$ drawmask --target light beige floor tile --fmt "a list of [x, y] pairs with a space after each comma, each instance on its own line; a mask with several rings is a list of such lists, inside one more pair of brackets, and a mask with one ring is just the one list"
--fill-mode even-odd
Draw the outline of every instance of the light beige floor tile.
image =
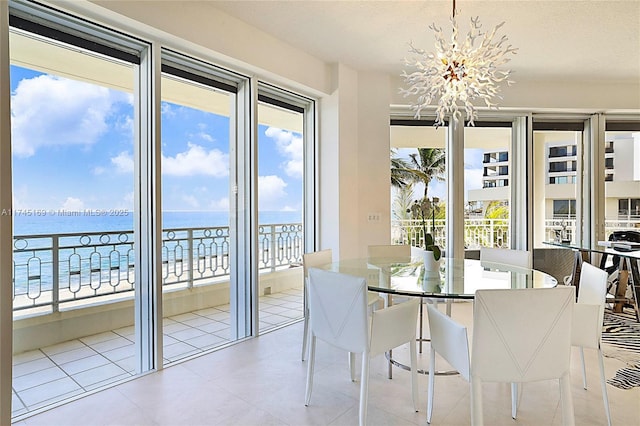
[[55, 354], [49, 355], [52, 360], [57, 364], [62, 364], [93, 356], [98, 353], [89, 347], [83, 345], [75, 349], [63, 352], [59, 352]]
[[226, 324], [216, 321], [209, 320], [207, 323], [197, 327], [199, 329], [206, 333], [212, 333], [220, 331], [228, 328], [230, 327]]
[[103, 366], [110, 363], [108, 359], [103, 356], [98, 354], [88, 357], [62, 364], [59, 367], [66, 373], [71, 376], [75, 374]]
[[79, 340], [84, 343], [88, 346], [98, 343], [110, 340], [115, 339], [121, 336], [116, 333], [112, 331], [108, 331], [110, 332], [106, 332], [88, 336], [78, 339]]
[[42, 348], [40, 350], [49, 356], [78, 349], [81, 349], [87, 347], [83, 343], [78, 340], [73, 340]]
[[101, 355], [108, 359], [112, 361], [118, 361], [127, 358], [131, 356], [135, 353], [135, 346], [132, 342], [129, 345], [106, 351], [101, 351]]
[[29, 362], [46, 357], [46, 356], [42, 351], [38, 350], [32, 350], [30, 351], [24, 352], [13, 355], [13, 366], [18, 365], [22, 363]]
[[83, 371], [73, 375], [73, 379], [83, 387], [88, 388], [93, 385], [107, 381], [114, 381], [129, 375], [125, 371], [116, 365], [111, 363], [110, 363], [84, 371]]
[[14, 378], [20, 377], [24, 375], [30, 374], [49, 368], [56, 367], [56, 364], [47, 357], [44, 357], [36, 359], [30, 361], [17, 364], [13, 366], [13, 371], [12, 373]]
[[24, 391], [24, 390], [40, 386], [53, 381], [63, 378], [67, 376], [59, 367], [55, 366], [17, 377], [13, 378], [13, 389], [18, 392]]
[[83, 392], [83, 389], [74, 381], [70, 378], [65, 376], [55, 380], [44, 383], [35, 387], [30, 388], [20, 392], [20, 397], [23, 402], [30, 410], [46, 403], [62, 400], [69, 396], [77, 395]]

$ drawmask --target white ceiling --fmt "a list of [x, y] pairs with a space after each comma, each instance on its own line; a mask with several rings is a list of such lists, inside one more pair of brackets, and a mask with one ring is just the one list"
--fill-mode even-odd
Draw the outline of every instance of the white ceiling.
[[[486, 1], [482, 0], [456, 0], [456, 14], [460, 31], [467, 33], [470, 18], [478, 15], [485, 31], [506, 20], [498, 35], [506, 34], [510, 44], [519, 49], [507, 66], [514, 71], [513, 80], [575, 79], [582, 80], [607, 79], [637, 81], [640, 77], [640, 0], [611, 0], [601, 1], [553, 0], [549, 1], [527, 0]], [[441, 0], [413, 1], [375, 1], [371, 0], [319, 1], [218, 1], [208, 4], [329, 63], [342, 62], [357, 70], [380, 70], [398, 77], [403, 69], [403, 58], [408, 57], [408, 42], [412, 40], [415, 46], [430, 51], [434, 50], [434, 35], [428, 27], [433, 22], [449, 31], [453, 2]]]

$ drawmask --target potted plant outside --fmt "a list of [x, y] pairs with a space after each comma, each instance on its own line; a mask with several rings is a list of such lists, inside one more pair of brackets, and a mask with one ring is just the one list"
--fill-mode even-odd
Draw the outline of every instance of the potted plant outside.
[[[432, 234], [427, 231], [427, 227], [425, 210], [428, 206], [429, 200], [423, 199], [422, 203], [416, 200], [408, 211], [413, 217], [421, 220], [421, 224], [424, 237], [423, 240], [423, 247], [421, 247], [423, 251], [424, 266], [426, 271], [439, 271], [439, 263], [442, 253], [440, 247], [435, 242]], [[435, 198], [433, 202], [437, 202]]]

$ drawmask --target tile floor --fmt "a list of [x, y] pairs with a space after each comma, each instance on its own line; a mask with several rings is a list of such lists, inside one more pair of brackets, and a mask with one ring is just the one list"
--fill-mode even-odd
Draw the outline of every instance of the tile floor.
[[[13, 361], [13, 382], [12, 417], [19, 417], [62, 400], [80, 395], [133, 376], [135, 371], [134, 358], [134, 327], [130, 326], [15, 355]], [[229, 306], [225, 305], [170, 317], [164, 319], [163, 352], [165, 365], [208, 350], [230, 343], [229, 326]], [[263, 332], [283, 324], [290, 323], [302, 317], [302, 294], [300, 288], [260, 297], [260, 331]]]
[[[300, 360], [302, 322], [292, 325], [202, 356], [178, 363], [161, 371], [149, 374], [92, 394], [17, 422], [15, 426], [56, 425], [353, 425], [358, 423], [359, 382], [349, 380], [346, 354], [325, 344], [318, 343], [316, 370], [311, 406], [304, 406], [306, 363]], [[382, 355], [372, 361], [369, 394], [368, 425], [402, 425], [425, 424], [427, 376], [419, 375], [420, 412], [414, 412], [411, 404], [409, 373], [395, 367], [392, 381], [386, 377], [386, 362]], [[503, 384], [483, 384], [484, 419], [486, 425], [561, 425], [558, 384], [550, 381], [522, 385], [517, 420], [512, 420], [510, 414], [510, 387]], [[572, 353], [572, 391], [577, 425], [602, 425], [606, 423], [599, 383], [599, 372], [595, 351], [585, 350], [588, 373], [589, 389], [583, 390], [578, 351]], [[433, 425], [469, 425], [469, 384], [457, 375], [436, 378]], [[607, 385], [614, 425], [640, 425], [640, 388], [623, 390]], [[471, 303], [454, 303], [453, 318], [470, 326]], [[610, 377], [625, 364], [615, 359], [605, 358], [606, 375]], [[405, 347], [393, 352], [399, 359], [408, 354]], [[427, 366], [428, 352], [420, 356], [420, 362]], [[442, 360], [438, 360], [437, 368], [447, 368]]]

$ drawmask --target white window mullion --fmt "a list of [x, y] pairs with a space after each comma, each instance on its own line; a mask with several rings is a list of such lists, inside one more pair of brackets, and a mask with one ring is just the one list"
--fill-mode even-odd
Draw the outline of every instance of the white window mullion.
[[12, 271], [11, 267], [13, 259], [12, 200], [12, 169], [10, 111], [10, 69], [9, 46], [9, 21], [8, 2], [0, 0], [0, 95], [0, 150], [0, 296], [0, 378], [0, 424], [5, 425], [11, 424], [12, 382], [12, 356], [13, 324]]
[[512, 141], [511, 176], [510, 189], [511, 193], [510, 236], [510, 244], [512, 249], [526, 250], [531, 251], [533, 247], [533, 239], [527, 237], [533, 234], [533, 222], [531, 210], [533, 181], [527, 177], [533, 176], [533, 163], [527, 160], [533, 158], [532, 116], [515, 117], [512, 128]]
[[446, 163], [448, 187], [447, 206], [446, 210], [447, 218], [446, 222], [447, 230], [447, 237], [446, 256], [461, 259], [465, 257], [464, 248], [464, 209], [459, 207], [464, 205], [464, 121], [459, 121], [449, 120], [446, 150], [447, 159]]
[[585, 128], [582, 147], [583, 151], [582, 162], [578, 166], [578, 181], [583, 180], [579, 184], [582, 189], [580, 202], [576, 202], [577, 208], [576, 216], [581, 219], [583, 225], [579, 227], [580, 237], [577, 241], [581, 241], [583, 246], [595, 248], [598, 240], [605, 240], [605, 185], [604, 181], [605, 169], [605, 119], [603, 114], [595, 114], [585, 122]]
[[160, 48], [156, 42], [147, 50], [143, 52], [136, 82], [136, 93], [140, 96], [136, 103], [135, 163], [134, 167], [135, 179], [134, 197], [135, 219], [134, 227], [135, 251], [135, 323], [137, 366], [137, 373], [162, 368], [162, 278], [161, 260], [162, 230], [161, 193], [159, 185], [161, 175], [160, 110], [160, 83], [161, 79]]
[[239, 82], [234, 108], [235, 118], [231, 124], [232, 134], [229, 150], [232, 161], [230, 172], [231, 195], [230, 202], [230, 240], [233, 246], [231, 250], [230, 291], [231, 339], [233, 340], [256, 334], [258, 328], [257, 303], [252, 303], [251, 295], [258, 295], [258, 261], [256, 257], [258, 240], [257, 196], [251, 189], [257, 185], [257, 172], [254, 168], [257, 154], [257, 104], [256, 79]]

